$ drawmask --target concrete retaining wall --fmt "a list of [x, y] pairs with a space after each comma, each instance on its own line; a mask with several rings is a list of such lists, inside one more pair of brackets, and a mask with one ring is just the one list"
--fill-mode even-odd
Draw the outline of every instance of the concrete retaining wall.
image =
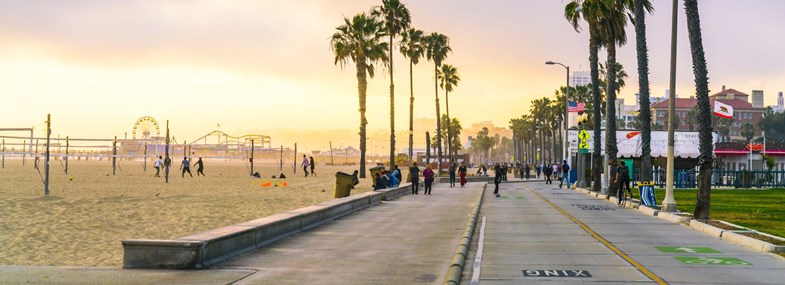
[[399, 197], [411, 193], [410, 184], [404, 184], [400, 187], [368, 192], [332, 200], [295, 210], [191, 235], [172, 240], [130, 239], [122, 241], [124, 252], [123, 268], [170, 269], [200, 269], [255, 250], [298, 233], [309, 230], [346, 215]]

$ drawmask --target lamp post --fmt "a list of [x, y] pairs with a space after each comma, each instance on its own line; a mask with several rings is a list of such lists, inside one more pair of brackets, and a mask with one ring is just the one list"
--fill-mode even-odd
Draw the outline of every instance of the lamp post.
[[567, 136], [568, 134], [568, 118], [569, 98], [568, 100], [570, 90], [569, 77], [570, 72], [569, 71], [570, 67], [561, 63], [552, 61], [548, 61], [544, 64], [549, 65], [554, 65], [554, 64], [562, 66], [566, 69], [566, 82], [565, 105], [564, 128], [563, 133], [564, 131], [563, 142], [563, 156], [565, 160], [571, 163], [570, 153], [568, 151], [568, 144], [569, 140]]

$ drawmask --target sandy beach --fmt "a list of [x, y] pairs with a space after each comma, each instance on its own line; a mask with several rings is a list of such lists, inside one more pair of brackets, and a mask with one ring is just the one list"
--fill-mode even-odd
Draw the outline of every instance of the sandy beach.
[[[24, 167], [19, 160], [7, 159], [5, 167], [0, 172], [0, 264], [30, 265], [121, 266], [123, 252], [120, 240], [131, 238], [171, 239], [307, 206], [332, 199], [336, 171], [352, 172], [357, 166], [334, 167], [317, 164], [317, 177], [303, 177], [302, 168], [294, 175], [291, 165], [284, 168], [288, 187], [264, 187], [259, 185], [280, 173], [277, 166], [256, 164], [255, 171], [262, 173], [262, 179], [249, 178], [246, 163], [204, 160], [206, 177], [197, 177], [194, 168], [194, 178], [181, 178], [179, 171], [173, 167], [169, 183], [165, 184], [163, 178], [153, 178], [155, 170], [149, 162], [145, 173], [141, 162], [122, 161], [113, 177], [111, 161], [70, 161], [69, 176], [65, 175], [60, 161], [51, 161], [50, 195], [44, 196], [41, 176], [33, 167], [33, 160], [28, 158]], [[352, 193], [371, 191], [371, 179], [361, 179], [361, 183]]]

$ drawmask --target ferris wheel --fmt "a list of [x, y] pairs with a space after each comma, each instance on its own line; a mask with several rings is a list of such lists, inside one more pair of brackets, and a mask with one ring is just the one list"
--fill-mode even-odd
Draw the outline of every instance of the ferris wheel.
[[132, 136], [133, 140], [138, 138], [143, 139], [150, 139], [154, 129], [156, 136], [160, 136], [160, 129], [157, 121], [153, 118], [149, 116], [143, 116], [136, 121], [133, 127]]

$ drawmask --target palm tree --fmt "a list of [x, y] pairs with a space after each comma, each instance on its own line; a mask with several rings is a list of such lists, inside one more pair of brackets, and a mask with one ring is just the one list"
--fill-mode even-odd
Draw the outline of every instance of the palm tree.
[[335, 55], [335, 59], [334, 63], [343, 67], [351, 60], [355, 63], [357, 71], [360, 119], [360, 178], [365, 178], [366, 129], [367, 122], [365, 114], [366, 106], [367, 76], [374, 77], [375, 63], [387, 60], [388, 44], [383, 42], [382, 39], [386, 35], [382, 28], [381, 23], [364, 13], [361, 13], [354, 16], [352, 19], [344, 18], [344, 24], [335, 28], [338, 30], [331, 38], [331, 48]]
[[[582, 19], [588, 23], [589, 29], [589, 51], [590, 73], [592, 90], [593, 122], [594, 129], [593, 138], [601, 138], [601, 108], [602, 103], [601, 99], [598, 64], [598, 58], [599, 48], [603, 46], [604, 42], [600, 40], [601, 36], [600, 22], [601, 16], [605, 6], [603, 0], [572, 0], [566, 5], [564, 15], [567, 20], [577, 32], [581, 32], [579, 24]], [[592, 191], [601, 192], [601, 176], [602, 162], [601, 147], [599, 143], [594, 143], [592, 157], [592, 177]]]
[[[603, 37], [599, 38], [604, 41], [607, 52], [607, 71], [606, 110], [606, 123], [605, 146], [609, 164], [615, 166], [617, 163], [617, 156], [618, 150], [616, 136], [616, 110], [617, 82], [617, 76], [616, 47], [626, 44], [626, 36], [625, 27], [627, 23], [626, 6], [625, 0], [611, 0], [605, 2], [607, 9], [604, 9], [600, 22]], [[616, 174], [616, 167], [611, 167], [609, 173], [611, 179], [609, 179], [609, 194], [616, 196], [617, 187], [614, 178]]]
[[389, 38], [389, 55], [386, 62], [388, 63], [390, 75], [390, 126], [391, 130], [390, 137], [390, 168], [395, 164], [395, 135], [394, 112], [394, 100], [393, 55], [393, 39], [404, 31], [409, 27], [411, 21], [408, 9], [398, 0], [382, 0], [382, 5], [374, 7], [371, 12], [371, 15], [379, 20], [382, 24], [384, 30]]
[[441, 136], [438, 131], [441, 129], [440, 119], [440, 107], [438, 93], [438, 69], [442, 64], [442, 62], [452, 50], [449, 44], [449, 38], [445, 35], [434, 32], [425, 38], [426, 48], [426, 57], [434, 62], [434, 71], [435, 97], [437, 129], [436, 138], [438, 147], [437, 152], [438, 160], [437, 173], [441, 173], [442, 155], [441, 140]]
[[645, 16], [647, 12], [650, 13], [653, 9], [649, 0], [634, 0], [634, 23], [636, 34], [636, 44], [638, 71], [639, 91], [639, 104], [640, 106], [639, 119], [641, 131], [641, 155], [642, 159], [640, 176], [642, 181], [652, 181], [651, 149], [651, 125], [650, 98], [649, 80], [648, 75], [649, 71], [648, 62], [648, 54], [646, 38], [646, 31]]
[[402, 39], [400, 47], [401, 53], [410, 60], [410, 100], [409, 133], [409, 158], [412, 159], [413, 153], [413, 104], [414, 100], [413, 91], [413, 65], [418, 64], [419, 63], [419, 59], [423, 57], [425, 52], [425, 48], [423, 40], [423, 36], [424, 32], [421, 30], [411, 28], [402, 34]]
[[703, 47], [699, 13], [698, 9], [697, 0], [684, 0], [685, 7], [694, 74], [695, 78], [699, 125], [699, 134], [700, 150], [699, 165], [700, 165], [696, 206], [694, 212], [694, 218], [702, 220], [706, 220], [710, 218], [710, 195], [711, 169], [713, 162], [712, 127], [711, 122], [712, 112], [708, 95], [709, 91], [708, 86], [708, 71]]
[[[449, 94], [453, 89], [454, 86], [457, 86], [461, 79], [455, 67], [445, 63], [437, 73], [437, 77], [440, 83], [440, 87], [445, 91], [446, 109], [447, 121], [450, 122], [449, 107]], [[448, 124], [447, 129], [447, 141], [452, 142], [453, 141], [451, 124]], [[453, 152], [452, 143], [450, 142], [448, 150], [448, 160], [452, 162], [452, 158]]]

